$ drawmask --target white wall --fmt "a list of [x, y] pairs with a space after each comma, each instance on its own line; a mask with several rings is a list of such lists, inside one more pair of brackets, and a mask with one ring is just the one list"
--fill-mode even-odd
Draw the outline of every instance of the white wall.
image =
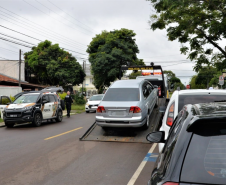
[[4, 86], [0, 86], [0, 95], [13, 96], [21, 92], [22, 92], [22, 88], [20, 87], [15, 87], [9, 86], [11, 87]]
[[[19, 61], [7, 61], [1, 60], [0, 63], [0, 73], [4, 74], [10, 77], [12, 77], [18, 79], [19, 79]], [[24, 70], [25, 68], [24, 61], [22, 61], [21, 66], [21, 80], [24, 81], [25, 81], [25, 70]]]

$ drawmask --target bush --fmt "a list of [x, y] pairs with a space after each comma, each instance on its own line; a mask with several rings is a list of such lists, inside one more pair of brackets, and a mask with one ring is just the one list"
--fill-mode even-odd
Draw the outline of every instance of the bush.
[[64, 93], [60, 94], [58, 94], [62, 100], [64, 100], [67, 94], [65, 91]]
[[81, 105], [85, 104], [86, 102], [84, 98], [85, 97], [81, 95], [80, 97], [79, 94], [75, 94], [77, 95], [74, 95], [74, 99], [76, 104]]
[[13, 103], [15, 101], [15, 97], [14, 97], [10, 95], [10, 98]]

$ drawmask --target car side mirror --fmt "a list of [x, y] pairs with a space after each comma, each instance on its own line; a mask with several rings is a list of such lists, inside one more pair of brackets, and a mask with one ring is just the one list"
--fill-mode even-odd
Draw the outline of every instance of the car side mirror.
[[160, 106], [159, 111], [161, 113], [165, 113], [166, 109], [166, 106]]
[[156, 131], [158, 132], [153, 132], [148, 134], [146, 138], [147, 140], [148, 141], [154, 143], [165, 143], [165, 138], [164, 140], [165, 136], [165, 132], [163, 131]]
[[154, 88], [158, 88], [158, 86], [156, 85], [154, 85]]

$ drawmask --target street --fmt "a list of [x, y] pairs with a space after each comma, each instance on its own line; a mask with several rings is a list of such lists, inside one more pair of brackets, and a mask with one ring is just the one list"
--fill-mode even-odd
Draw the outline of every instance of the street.
[[95, 118], [95, 113], [72, 115], [70, 119], [65, 117], [61, 123], [43, 123], [41, 127], [34, 127], [28, 124], [16, 126], [10, 129], [5, 127], [0, 128], [0, 184], [18, 185], [33, 184], [41, 184], [45, 185], [56, 184], [76, 184], [80, 185], [85, 184], [116, 184], [123, 185], [128, 183], [133, 184], [146, 184], [150, 177], [153, 168], [154, 162], [156, 158], [149, 159], [145, 158], [150, 150], [150, 148], [154, 149], [152, 153], [157, 153], [157, 147], [152, 147], [152, 144], [136, 143], [105, 142], [91, 141], [80, 141], [79, 139], [93, 123]]

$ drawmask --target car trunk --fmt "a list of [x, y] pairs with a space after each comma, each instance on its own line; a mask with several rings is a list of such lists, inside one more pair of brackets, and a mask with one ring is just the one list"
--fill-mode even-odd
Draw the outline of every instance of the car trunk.
[[101, 106], [104, 106], [106, 112], [101, 114], [105, 117], [120, 118], [131, 118], [133, 116], [133, 112], [130, 113], [130, 110], [131, 106], [138, 106], [139, 102], [140, 101], [128, 102], [129, 101], [123, 102], [112, 102], [108, 101], [104, 102], [102, 100]]

